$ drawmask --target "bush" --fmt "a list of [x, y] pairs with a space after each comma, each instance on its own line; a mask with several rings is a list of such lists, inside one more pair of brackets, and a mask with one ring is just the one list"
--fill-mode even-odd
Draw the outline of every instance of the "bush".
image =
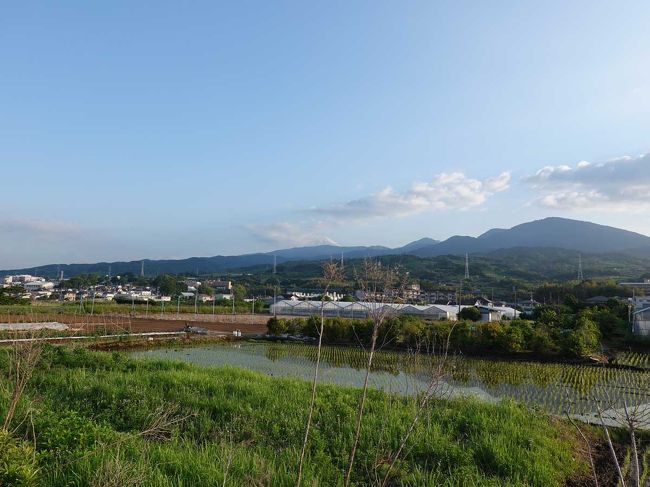
[[281, 335], [287, 332], [288, 327], [286, 321], [277, 317], [273, 317], [268, 320], [267, 325], [267, 329], [269, 334], [276, 335]]
[[481, 313], [478, 308], [471, 306], [473, 307], [467, 307], [462, 309], [458, 314], [459, 319], [471, 321], [475, 322], [480, 321], [481, 317]]
[[0, 431], [0, 486], [14, 486], [25, 487], [37, 485], [37, 471], [35, 455], [31, 446], [12, 437], [6, 431]]
[[577, 357], [585, 357], [598, 351], [600, 338], [600, 332], [596, 323], [588, 317], [584, 315], [580, 315], [577, 319], [573, 330], [570, 331], [566, 337], [565, 344], [565, 350], [569, 353]]

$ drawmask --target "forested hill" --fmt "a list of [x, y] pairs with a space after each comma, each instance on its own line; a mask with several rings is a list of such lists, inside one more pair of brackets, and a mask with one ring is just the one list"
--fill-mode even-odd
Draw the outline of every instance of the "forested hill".
[[[149, 277], [165, 273], [207, 274], [239, 270], [253, 266], [271, 268], [275, 262], [280, 264], [299, 261], [318, 261], [343, 258], [347, 261], [369, 257], [413, 255], [418, 257], [463, 256], [467, 254], [490, 254], [496, 274], [501, 267], [508, 274], [536, 275], [540, 274], [567, 277], [577, 274], [576, 261], [578, 252], [595, 255], [592, 259], [594, 273], [604, 273], [614, 275], [635, 275], [640, 271], [638, 263], [645, 258], [650, 258], [650, 237], [629, 231], [592, 223], [560, 218], [547, 218], [542, 220], [525, 223], [508, 229], [492, 229], [477, 237], [455, 236], [441, 242], [430, 238], [423, 238], [396, 248], [380, 246], [359, 246], [345, 247], [333, 245], [324, 245], [283, 249], [270, 252], [231, 256], [195, 257], [176, 260], [155, 260], [149, 259], [124, 262], [106, 262], [82, 264], [54, 264], [33, 268], [16, 269], [0, 271], [0, 275], [19, 273], [29, 273], [52, 277], [58, 276], [62, 270], [66, 277], [87, 273], [120, 275], [128, 273], [139, 274], [144, 261], [144, 274]], [[556, 256], [556, 261], [541, 256]], [[441, 260], [458, 261], [452, 257]], [[549, 269], [539, 269], [541, 263]], [[508, 256], [500, 260], [499, 255]], [[513, 258], [520, 261], [511, 262]]]
[[[534, 289], [543, 283], [576, 280], [578, 276], [578, 253], [572, 250], [545, 248], [514, 248], [469, 256], [470, 280], [464, 280], [465, 256], [448, 256], [450, 255], [424, 258], [410, 255], [379, 257], [381, 261], [387, 264], [401, 267], [413, 281], [417, 281], [426, 289], [454, 288], [462, 281], [465, 287], [490, 292], [494, 289], [497, 294], [510, 293], [515, 286], [521, 290]], [[601, 280], [610, 279], [614, 281], [637, 280], [650, 277], [650, 258], [638, 257], [621, 254], [588, 254], [582, 254], [583, 276], [589, 280]], [[306, 287], [315, 286], [315, 279], [321, 275], [320, 262], [287, 262], [277, 266], [277, 272], [274, 276], [270, 268], [262, 266], [248, 268], [246, 272], [252, 274], [251, 278], [258, 282], [269, 282], [276, 279], [283, 287]], [[346, 263], [345, 272], [350, 283], [353, 279], [354, 270], [362, 264], [361, 260], [353, 260]]]

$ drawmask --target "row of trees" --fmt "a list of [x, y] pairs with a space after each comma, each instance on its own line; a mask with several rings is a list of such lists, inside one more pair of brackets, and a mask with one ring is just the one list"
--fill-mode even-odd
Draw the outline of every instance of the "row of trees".
[[[437, 321], [433, 322], [410, 316], [389, 317], [379, 329], [378, 342], [388, 347], [427, 351], [432, 351], [444, 343], [449, 335], [452, 350], [468, 353], [507, 353], [534, 352], [541, 355], [557, 355], [571, 357], [583, 357], [598, 353], [600, 346], [601, 332], [589, 313], [582, 313], [573, 320], [570, 328], [556, 328], [527, 320], [505, 320], [493, 322], [452, 321]], [[371, 342], [373, 326], [372, 320], [353, 320], [342, 318], [326, 318], [323, 327], [323, 342], [327, 344], [362, 344], [367, 347]], [[278, 336], [283, 334], [319, 337], [320, 318], [316, 316], [308, 318], [283, 319], [275, 317], [269, 319], [267, 327], [270, 334]]]

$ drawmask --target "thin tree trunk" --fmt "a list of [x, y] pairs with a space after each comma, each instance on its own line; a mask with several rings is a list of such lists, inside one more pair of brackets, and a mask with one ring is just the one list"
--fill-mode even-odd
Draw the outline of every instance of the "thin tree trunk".
[[322, 339], [324, 331], [324, 302], [321, 303], [321, 319], [317, 351], [317, 356], [313, 379], [310, 406], [301, 453], [299, 464], [298, 475], [296, 486], [300, 487], [302, 478], [302, 474], [304, 459], [308, 443], [309, 434], [311, 426], [317, 393], [317, 387], [319, 370], [321, 358], [322, 344]]
[[373, 332], [371, 345], [362, 394], [357, 414], [355, 433], [349, 460], [348, 468], [345, 475], [344, 486], [348, 487], [352, 471], [360, 434], [361, 427], [368, 387], [369, 377], [371, 370], [378, 333], [379, 324], [375, 324]]
[[614, 461], [621, 485], [621, 487], [626, 487], [624, 476], [618, 459], [615, 450], [609, 431], [609, 430], [604, 421], [600, 407], [599, 406], [598, 410], [598, 415], [604, 430], [607, 442]]
[[629, 431], [631, 447], [632, 478], [633, 486], [636, 487], [640, 487], [640, 468], [635, 429], [635, 420], [634, 416], [631, 416], [628, 409], [627, 403], [624, 403], [624, 407]]
[[337, 264], [331, 262], [323, 264], [323, 269], [324, 291], [321, 297], [321, 315], [320, 326], [317, 350], [317, 357], [312, 384], [311, 400], [299, 463], [298, 473], [296, 487], [300, 487], [301, 483], [305, 456], [316, 403], [317, 389], [322, 351], [322, 342], [324, 331], [324, 326], [325, 318], [324, 314], [325, 306], [325, 299], [328, 294], [329, 289], [333, 282], [342, 277]]
[[387, 484], [390, 474], [406, 445], [420, 418], [422, 412], [428, 403], [434, 391], [434, 387], [439, 383], [444, 373], [444, 368], [448, 355], [451, 336], [456, 325], [454, 324], [448, 334], [445, 344], [444, 354], [441, 361], [433, 375], [431, 377], [426, 391], [417, 408], [415, 416], [410, 425], [397, 451], [391, 460], [390, 464], [381, 484], [383, 486]]

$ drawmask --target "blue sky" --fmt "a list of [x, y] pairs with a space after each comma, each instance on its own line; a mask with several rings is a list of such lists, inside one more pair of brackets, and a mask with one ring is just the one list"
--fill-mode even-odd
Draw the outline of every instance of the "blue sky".
[[583, 219], [650, 233], [650, 127], [650, 2], [634, 2], [269, 2], [114, 2], [9, 2], [0, 5], [0, 186], [3, 194], [0, 216], [0, 268], [67, 262], [232, 254], [317, 243], [400, 245], [423, 236], [445, 238], [454, 234], [477, 235], [492, 227], [505, 227], [551, 215]]

